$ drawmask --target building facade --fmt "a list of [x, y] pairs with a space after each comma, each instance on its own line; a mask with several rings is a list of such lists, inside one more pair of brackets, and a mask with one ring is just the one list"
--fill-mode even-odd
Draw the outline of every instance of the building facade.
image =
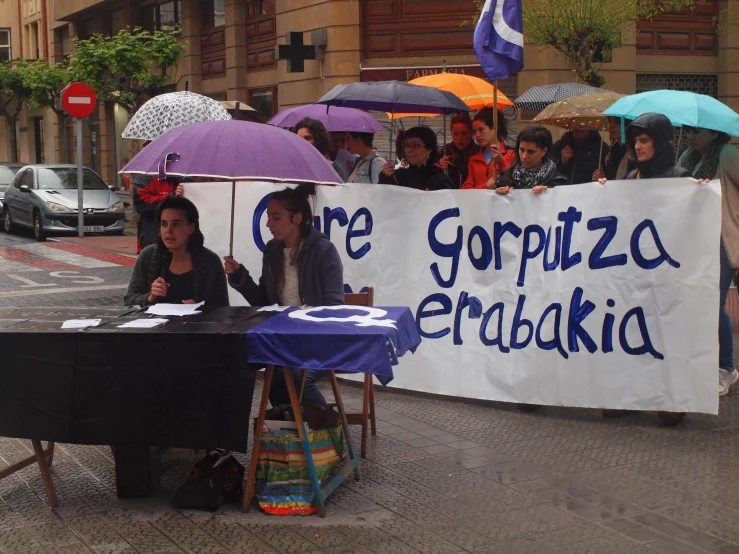
[[[112, 34], [129, 25], [159, 30], [180, 28], [186, 51], [175, 73], [173, 89], [195, 91], [219, 100], [237, 100], [255, 107], [263, 121], [283, 108], [312, 102], [336, 85], [349, 82], [393, 79], [406, 80], [444, 70], [483, 76], [472, 48], [474, 1], [466, 0], [5, 0], [0, 1], [0, 56], [45, 57], [57, 63], [71, 53], [73, 36], [88, 37], [95, 33]], [[601, 65], [609, 88], [625, 94], [660, 88], [681, 88], [709, 94], [739, 109], [739, 37], [717, 34], [714, 18], [722, 10], [739, 14], [739, 0], [701, 0], [693, 13], [671, 14], [633, 25], [625, 34], [611, 61]], [[113, 183], [118, 169], [129, 155], [130, 144], [119, 137], [128, 119], [123, 110], [104, 102], [86, 123], [84, 139], [85, 162], [99, 171], [105, 180]], [[18, 129], [21, 161], [74, 161], [72, 122], [62, 123], [52, 111], [24, 110]], [[533, 85], [572, 81], [576, 79], [567, 61], [550, 49], [526, 44], [526, 67], [518, 76], [501, 82], [501, 91], [513, 97]], [[277, 59], [276, 46], [286, 44], [288, 35], [317, 46], [318, 59], [304, 60], [304, 72], [288, 72], [288, 64], [299, 63], [298, 56], [290, 61]], [[0, 158], [10, 158], [5, 124], [0, 132]], [[524, 122], [534, 114], [510, 114]], [[378, 144], [389, 144], [388, 132], [378, 138]], [[289, 48], [300, 53], [298, 41], [292, 40]], [[423, 121], [439, 128], [442, 119]], [[408, 127], [418, 121], [400, 123]]]

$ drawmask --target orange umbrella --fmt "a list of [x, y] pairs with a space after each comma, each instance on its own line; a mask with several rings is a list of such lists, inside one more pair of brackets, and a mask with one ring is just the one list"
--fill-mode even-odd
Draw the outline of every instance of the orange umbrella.
[[[408, 82], [411, 84], [435, 88], [445, 91], [451, 92], [457, 96], [470, 108], [476, 110], [486, 107], [492, 107], [494, 103], [495, 89], [494, 85], [482, 79], [464, 74], [444, 72], [417, 78]], [[502, 108], [515, 105], [510, 99], [498, 90], [497, 95], [497, 107]], [[397, 113], [388, 115], [389, 119], [412, 116], [421, 117], [434, 117], [439, 114], [412, 114]]]

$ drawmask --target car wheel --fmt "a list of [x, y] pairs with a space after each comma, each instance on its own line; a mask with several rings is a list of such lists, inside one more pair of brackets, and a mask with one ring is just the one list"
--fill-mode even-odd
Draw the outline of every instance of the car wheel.
[[34, 238], [38, 241], [43, 241], [46, 239], [46, 235], [43, 229], [42, 224], [42, 220], [39, 212], [35, 210], [33, 220], [33, 230]]
[[12, 234], [14, 231], [14, 225], [13, 225], [9, 208], [5, 206], [3, 221], [3, 225], [4, 231], [8, 234]]

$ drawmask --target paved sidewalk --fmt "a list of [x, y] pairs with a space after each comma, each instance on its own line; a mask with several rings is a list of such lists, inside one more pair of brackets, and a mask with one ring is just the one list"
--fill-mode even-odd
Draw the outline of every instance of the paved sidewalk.
[[[368, 458], [362, 462], [362, 481], [346, 483], [330, 499], [327, 518], [266, 516], [256, 508], [243, 515], [235, 505], [222, 506], [216, 513], [176, 510], [169, 505], [174, 489], [184, 481], [196, 457], [188, 450], [175, 450], [174, 462], [154, 497], [143, 500], [118, 500], [115, 494], [114, 471], [109, 447], [62, 445], [52, 467], [61, 504], [55, 509], [48, 508], [40, 475], [33, 466], [0, 483], [0, 552], [269, 552], [376, 553], [531, 552], [603, 553], [692, 552], [739, 553], [739, 470], [737, 466], [739, 393], [721, 399], [721, 416], [690, 414], [678, 428], [662, 427], [653, 413], [634, 414], [618, 419], [603, 419], [598, 410], [549, 408], [528, 415], [507, 404], [460, 401], [377, 389], [380, 434], [369, 442]], [[29, 442], [0, 438], [0, 464], [9, 463], [31, 452]], [[347, 385], [343, 390], [349, 404], [359, 405], [361, 389]]]

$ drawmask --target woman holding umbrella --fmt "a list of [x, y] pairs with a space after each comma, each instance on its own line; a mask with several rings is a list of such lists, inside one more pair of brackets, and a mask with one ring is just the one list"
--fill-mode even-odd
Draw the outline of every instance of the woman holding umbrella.
[[734, 366], [732, 322], [725, 308], [726, 300], [730, 286], [736, 275], [739, 264], [739, 150], [728, 144], [730, 136], [725, 133], [702, 128], [683, 126], [689, 148], [683, 154], [678, 161], [678, 165], [690, 171], [693, 177], [700, 180], [720, 179], [722, 194], [722, 216], [720, 258], [719, 339], [719, 397], [728, 394], [730, 387], [739, 380], [739, 374]]
[[[252, 306], [264, 306], [276, 304], [291, 306], [328, 306], [344, 304], [343, 266], [337, 250], [326, 235], [316, 230], [314, 226], [310, 199], [316, 195], [316, 185], [312, 183], [303, 183], [294, 189], [287, 188], [272, 194], [267, 205], [267, 226], [274, 238], [267, 243], [264, 252], [260, 278], [257, 284], [246, 268], [231, 257], [225, 257], [225, 269], [230, 286], [237, 289]], [[316, 384], [322, 372], [307, 370], [306, 375], [303, 401], [307, 404], [324, 406], [326, 402]], [[281, 373], [276, 371], [270, 394], [271, 405], [290, 404], [287, 386]], [[293, 376], [296, 386], [300, 385], [300, 369], [293, 369]]]
[[515, 153], [505, 148], [504, 141], [508, 136], [505, 116], [502, 111], [498, 109], [497, 130], [494, 125], [492, 108], [484, 108], [477, 113], [473, 119], [472, 124], [474, 135], [480, 149], [478, 153], [470, 157], [468, 165], [468, 177], [462, 185], [462, 189], [478, 189], [495, 188], [495, 182], [492, 178], [495, 172], [499, 175], [512, 165], [515, 159]]
[[394, 184], [419, 190], [431, 191], [454, 188], [451, 180], [438, 163], [440, 156], [435, 132], [425, 125], [412, 128], [405, 132], [403, 142], [404, 153], [409, 167], [395, 169], [393, 162], [387, 162], [382, 168], [380, 179], [380, 184]]

